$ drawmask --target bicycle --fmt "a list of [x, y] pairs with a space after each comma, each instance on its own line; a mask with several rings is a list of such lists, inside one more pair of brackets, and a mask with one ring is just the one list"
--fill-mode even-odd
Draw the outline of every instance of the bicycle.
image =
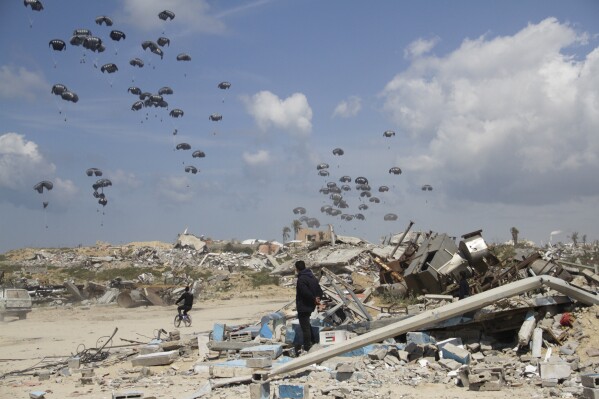
[[174, 319], [174, 325], [176, 328], [180, 327], [182, 321], [184, 323], [185, 327], [190, 327], [192, 323], [192, 320], [189, 314], [179, 315], [177, 314]]

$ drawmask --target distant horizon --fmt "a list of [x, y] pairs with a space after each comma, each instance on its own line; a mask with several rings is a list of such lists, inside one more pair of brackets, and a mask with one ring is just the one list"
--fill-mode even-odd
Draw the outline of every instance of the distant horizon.
[[306, 225], [333, 225], [337, 233], [379, 243], [382, 237], [402, 232], [411, 219], [416, 229], [458, 236], [481, 228], [486, 241], [498, 243], [511, 240], [510, 228], [517, 227], [522, 238], [538, 243], [565, 241], [575, 232], [592, 242], [599, 239], [599, 134], [599, 2], [592, 0], [546, 0], [483, 2], [474, 0], [413, 2], [388, 0], [373, 2], [322, 1], [106, 0], [100, 1], [40, 0], [44, 8], [38, 12], [18, 1], [4, 1], [0, 6], [0, 127], [0, 253], [12, 248], [73, 246], [94, 242], [169, 241], [187, 226], [192, 232], [228, 240], [246, 236], [280, 241], [284, 226], [291, 227], [298, 208], [305, 210]]

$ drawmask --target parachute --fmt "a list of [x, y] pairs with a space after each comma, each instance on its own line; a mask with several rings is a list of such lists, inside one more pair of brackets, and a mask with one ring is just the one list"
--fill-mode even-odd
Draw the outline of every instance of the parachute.
[[389, 191], [389, 187], [382, 185], [384, 186], [380, 186], [378, 189], [379, 192], [385, 192]]
[[433, 189], [431, 185], [427, 184], [426, 184], [421, 187], [422, 192], [423, 191], [432, 191]]
[[368, 209], [368, 205], [366, 204], [360, 204], [358, 207], [359, 210], [366, 210]]
[[109, 35], [111, 39], [115, 41], [119, 41], [122, 39], [126, 39], [126, 35], [122, 31], [116, 30], [112, 30]]
[[169, 10], [164, 10], [158, 14], [158, 17], [162, 20], [173, 20], [175, 17], [175, 13]]
[[324, 177], [329, 176], [329, 172], [327, 170], [323, 169], [321, 171], [320, 169], [318, 173], [319, 175]]
[[184, 111], [180, 109], [174, 109], [170, 111], [169, 115], [174, 118], [176, 118], [180, 117], [184, 115]]
[[49, 47], [53, 47], [51, 48], [56, 51], [61, 51], [66, 50], [66, 43], [62, 40], [58, 39], [54, 39], [49, 41]]
[[389, 213], [385, 215], [384, 218], [385, 221], [396, 221], [398, 218], [399, 217], [395, 214], [393, 213]]
[[36, 11], [40, 11], [44, 9], [43, 5], [40, 0], [24, 0], [24, 3], [25, 7], [30, 6], [32, 10]]
[[137, 111], [141, 109], [144, 105], [142, 101], [137, 101], [132, 105], [131, 110]]
[[142, 68], [144, 65], [144, 61], [138, 58], [134, 58], [130, 60], [129, 63], [132, 66], [136, 66]]
[[330, 166], [326, 163], [322, 163], [318, 165], [317, 166], [317, 170], [319, 170], [328, 169], [329, 167]]
[[51, 93], [52, 93], [56, 95], [61, 95], [68, 90], [66, 86], [62, 84], [55, 84], [52, 86]]
[[200, 150], [197, 150], [193, 152], [192, 155], [193, 158], [203, 158], [205, 157], [205, 153], [204, 152]]
[[44, 180], [34, 185], [33, 188], [35, 190], [39, 193], [42, 194], [45, 187], [46, 191], [48, 191], [53, 189], [53, 183], [49, 181]]
[[187, 54], [186, 53], [182, 53], [178, 55], [177, 54], [177, 58], [176, 56], [177, 61], [191, 61], [191, 57]]
[[162, 87], [158, 92], [159, 95], [172, 95], [173, 93], [173, 92], [172, 88], [168, 87]]
[[398, 175], [402, 173], [402, 170], [398, 167], [393, 167], [389, 169], [389, 173], [392, 174]]
[[368, 184], [368, 179], [364, 177], [360, 176], [360, 177], [355, 178], [354, 182], [357, 184]]
[[337, 187], [337, 184], [334, 182], [327, 182], [327, 186], [328, 188], [332, 188]]
[[351, 191], [351, 187], [349, 185], [345, 184], [341, 186], [341, 190], [346, 191]]
[[109, 64], [106, 64], [101, 67], [101, 70], [104, 74], [104, 72], [113, 73], [119, 70], [116, 64], [112, 63], [107, 63]]
[[351, 180], [352, 180], [350, 176], [343, 176], [338, 180], [341, 182], [348, 183], [346, 182], [351, 182]]
[[164, 54], [163, 52], [155, 42], [149, 41], [143, 41], [141, 45], [144, 50], [150, 49], [152, 53], [162, 56], [161, 57], [162, 60]]
[[103, 52], [105, 48], [104, 47], [102, 43], [102, 40], [98, 37], [92, 36], [88, 36], [83, 38], [82, 46], [87, 49], [96, 52]]
[[159, 37], [157, 41], [157, 44], [162, 47], [166, 46], [164, 45], [170, 46], [170, 39], [169, 39], [165, 37]]
[[336, 155], [339, 156], [344, 155], [344, 150], [340, 148], [336, 148], [334, 149], [333, 149], [332, 153], [334, 154], [332, 155]]
[[369, 192], [371, 191], [363, 191], [360, 193], [360, 197], [367, 197], [369, 198], [373, 195]]
[[229, 89], [231, 87], [231, 83], [225, 81], [218, 83], [218, 88], [221, 89]]
[[372, 197], [368, 199], [370, 200], [368, 201], [375, 203], [380, 203], [380, 199], [377, 197]]
[[293, 209], [293, 213], [296, 214], [302, 214], [302, 215], [306, 213], [306, 209], [302, 207], [297, 207]]
[[181, 143], [176, 145], [176, 150], [190, 150], [191, 148], [191, 146], [187, 143]]
[[316, 228], [320, 227], [320, 222], [315, 218], [310, 218], [306, 220], [306, 222], [307, 226], [311, 228]]
[[106, 187], [112, 186], [112, 184], [111, 180], [104, 178], [100, 179], [98, 179], [92, 186], [92, 187], [96, 192], [99, 188], [103, 188], [102, 189]]
[[388, 130], [383, 133], [384, 138], [385, 137], [390, 137], [395, 136], [395, 132], [391, 130]]
[[209, 120], [214, 121], [218, 121], [222, 120], [222, 115], [218, 114], [213, 114], [209, 116]]
[[67, 90], [61, 93], [61, 97], [63, 100], [70, 101], [74, 103], [77, 103], [79, 99], [76, 93]]
[[89, 176], [102, 176], [103, 172], [100, 169], [96, 168], [88, 168], [86, 171], [86, 175]]
[[73, 32], [73, 36], [84, 36], [82, 37], [92, 36], [92, 34], [91, 30], [87, 29], [75, 29]]
[[102, 25], [103, 23], [107, 26], [112, 26], [113, 24], [113, 23], [112, 19], [106, 16], [99, 16], [95, 19], [95, 23], [99, 25]]
[[198, 169], [194, 166], [186, 166], [185, 168], [185, 172], [196, 174], [198, 171]]
[[358, 220], [365, 220], [365, 216], [363, 214], [359, 213], [355, 215], [354, 214], [354, 218]]

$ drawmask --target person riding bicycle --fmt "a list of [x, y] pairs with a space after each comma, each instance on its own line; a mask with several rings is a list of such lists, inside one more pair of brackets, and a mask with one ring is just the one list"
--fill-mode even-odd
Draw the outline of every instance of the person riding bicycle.
[[[183, 301], [182, 305], [178, 306], [178, 311], [180, 320], [184, 314], [186, 316], [188, 311], [192, 308], [194, 296], [189, 292], [191, 287], [187, 286], [186, 288], [185, 286], [185, 291], [181, 296], [175, 303], [175, 304], [179, 304], [179, 302]], [[183, 311], [183, 315], [181, 313], [182, 309]]]

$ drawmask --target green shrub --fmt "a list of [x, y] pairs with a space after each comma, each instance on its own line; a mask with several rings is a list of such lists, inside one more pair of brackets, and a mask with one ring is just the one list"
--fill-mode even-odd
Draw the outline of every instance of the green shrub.
[[250, 274], [251, 281], [254, 288], [257, 287], [267, 285], [279, 285], [280, 281], [279, 276], [272, 276], [268, 270], [261, 271]]

